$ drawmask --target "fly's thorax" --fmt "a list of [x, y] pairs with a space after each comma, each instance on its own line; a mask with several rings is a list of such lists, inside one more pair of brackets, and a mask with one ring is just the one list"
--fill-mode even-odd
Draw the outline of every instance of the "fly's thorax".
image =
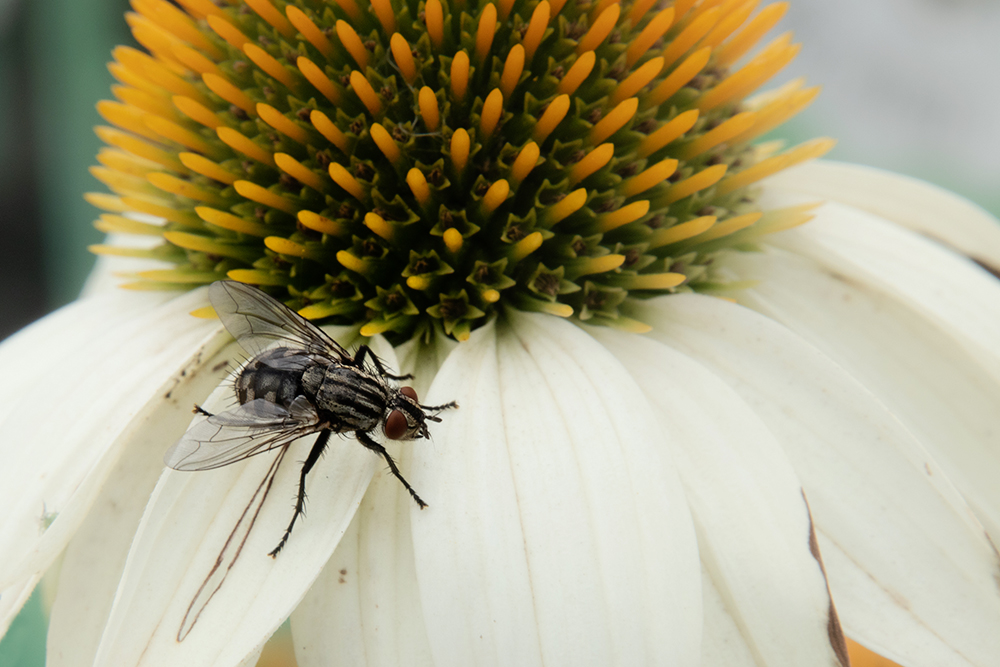
[[[382, 421], [388, 403], [391, 389], [377, 378], [361, 369], [335, 363], [323, 368], [323, 378], [314, 394], [316, 407], [335, 431], [371, 431]], [[316, 377], [311, 375], [309, 378], [310, 384]], [[307, 380], [304, 374], [303, 381]]]

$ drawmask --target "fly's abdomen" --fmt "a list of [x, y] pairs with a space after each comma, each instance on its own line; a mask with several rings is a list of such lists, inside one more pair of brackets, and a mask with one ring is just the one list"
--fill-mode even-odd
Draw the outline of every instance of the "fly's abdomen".
[[255, 358], [244, 368], [236, 382], [236, 390], [238, 401], [243, 404], [259, 398], [282, 406], [288, 406], [297, 396], [302, 395], [301, 371], [281, 369], [280, 360], [294, 355], [293, 351], [283, 348], [277, 348], [266, 352]]
[[324, 378], [316, 393], [316, 406], [330, 422], [335, 431], [370, 431], [380, 423], [388, 403], [388, 389], [370, 376], [348, 366], [330, 365], [325, 370]]

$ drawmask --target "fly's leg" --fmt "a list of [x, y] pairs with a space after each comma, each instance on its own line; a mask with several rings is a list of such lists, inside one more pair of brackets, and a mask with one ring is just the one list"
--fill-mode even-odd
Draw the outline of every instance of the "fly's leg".
[[421, 509], [427, 506], [410, 485], [402, 476], [395, 462], [382, 445], [375, 441], [366, 433], [361, 431], [357, 431], [356, 436], [360, 443], [369, 449], [377, 453], [383, 457], [387, 463], [392, 473], [404, 486]]
[[401, 375], [399, 376], [388, 373], [380, 360], [367, 345], [361, 345], [356, 352], [353, 361], [354, 365], [359, 368], [363, 367], [364, 360], [366, 355], [370, 357], [374, 366], [382, 376], [395, 380], [405, 380], [414, 378], [412, 374]]
[[327, 445], [331, 432], [330, 430], [323, 430], [315, 442], [301, 470], [297, 499], [294, 514], [279, 543], [269, 554], [274, 559], [282, 549], [287, 541], [298, 517], [304, 514], [305, 501], [306, 497], [305, 489], [306, 477], [320, 457]]
[[200, 406], [195, 403], [193, 410], [194, 413], [210, 417], [215, 416], [211, 413], [210, 413]]

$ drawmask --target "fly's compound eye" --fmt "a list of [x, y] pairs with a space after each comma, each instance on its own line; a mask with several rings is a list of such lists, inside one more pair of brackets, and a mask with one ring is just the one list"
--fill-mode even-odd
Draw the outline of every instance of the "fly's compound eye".
[[384, 431], [386, 437], [392, 440], [397, 440], [403, 437], [406, 433], [408, 429], [408, 423], [406, 418], [400, 410], [392, 410], [385, 422]]
[[419, 402], [418, 397], [416, 392], [413, 388], [408, 386], [400, 387], [400, 393], [406, 396], [415, 402]]

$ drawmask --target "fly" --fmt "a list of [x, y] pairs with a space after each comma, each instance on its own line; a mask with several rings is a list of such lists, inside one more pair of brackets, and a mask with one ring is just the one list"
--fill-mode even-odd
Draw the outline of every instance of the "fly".
[[281, 457], [294, 440], [320, 432], [301, 468], [295, 511], [282, 537], [269, 555], [275, 558], [285, 545], [299, 516], [304, 513], [306, 477], [327, 447], [331, 434], [353, 433], [360, 444], [383, 457], [392, 473], [422, 509], [426, 504], [401, 474], [394, 460], [372, 435], [379, 428], [391, 441], [429, 438], [427, 421], [440, 422], [439, 412], [458, 406], [453, 402], [438, 406], [421, 405], [413, 388], [394, 386], [390, 381], [410, 379], [412, 375], [392, 375], [367, 345], [361, 345], [353, 355], [307, 320], [254, 287], [231, 281], [218, 281], [209, 287], [209, 299], [227, 330], [252, 357], [233, 377], [238, 405], [226, 411], [213, 414], [196, 405], [195, 410], [207, 418], [193, 425], [163, 458], [168, 467], [182, 471], [201, 471], [225, 466], [267, 451], [282, 449]]

